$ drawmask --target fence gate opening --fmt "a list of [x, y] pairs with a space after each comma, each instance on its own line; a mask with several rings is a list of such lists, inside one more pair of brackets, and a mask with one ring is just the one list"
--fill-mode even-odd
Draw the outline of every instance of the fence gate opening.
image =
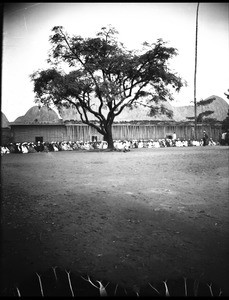
[[97, 138], [99, 137], [95, 136], [92, 136], [92, 142], [97, 142]]

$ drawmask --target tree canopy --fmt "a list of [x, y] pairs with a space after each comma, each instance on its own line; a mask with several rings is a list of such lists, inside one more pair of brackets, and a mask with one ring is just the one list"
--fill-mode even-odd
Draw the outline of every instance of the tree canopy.
[[[132, 108], [141, 105], [148, 107], [150, 115], [161, 114], [166, 114], [171, 117], [172, 113], [162, 104], [168, 100], [173, 100], [172, 90], [178, 92], [185, 83], [179, 75], [169, 69], [169, 60], [178, 54], [177, 49], [167, 46], [165, 42], [161, 39], [152, 44], [145, 42], [141, 51], [127, 50], [122, 43], [118, 42], [117, 37], [118, 33], [114, 27], [103, 27], [95, 38], [84, 38], [80, 36], [69, 36], [61, 26], [57, 26], [52, 29], [53, 34], [50, 37], [51, 47], [48, 60], [51, 68], [44, 70], [38, 70], [31, 75], [37, 102], [48, 106], [54, 104], [57, 108], [64, 107], [75, 107], [80, 117], [82, 122], [95, 128], [101, 134], [108, 143], [108, 148], [113, 148], [112, 131], [111, 127], [114, 121], [115, 117], [122, 113], [123, 109], [126, 107]], [[92, 122], [87, 115], [90, 113], [95, 117], [97, 122]]]

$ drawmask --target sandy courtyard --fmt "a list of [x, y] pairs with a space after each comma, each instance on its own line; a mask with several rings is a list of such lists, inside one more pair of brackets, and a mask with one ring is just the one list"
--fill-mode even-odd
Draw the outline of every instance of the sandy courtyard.
[[227, 296], [229, 293], [229, 224], [228, 147], [216, 146], [200, 147], [145, 149], [132, 149], [129, 153], [111, 152], [66, 151], [46, 153], [14, 154], [4, 155], [1, 159], [1, 188], [2, 192], [1, 211], [1, 281], [3, 290], [10, 284], [21, 281], [33, 272], [42, 272], [53, 266], [86, 273], [97, 278], [119, 283], [125, 286], [143, 285], [149, 281], [157, 281], [184, 276], [212, 281], [219, 285]]

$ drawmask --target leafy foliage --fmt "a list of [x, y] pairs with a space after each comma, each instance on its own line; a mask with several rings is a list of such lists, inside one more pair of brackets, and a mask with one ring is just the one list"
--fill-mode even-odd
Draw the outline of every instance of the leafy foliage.
[[201, 100], [197, 102], [197, 106], [203, 106], [207, 105], [211, 103], [215, 100], [215, 97], [211, 97], [213, 98], [204, 99], [206, 100], [201, 99]]
[[[207, 117], [215, 112], [211, 110], [207, 110], [198, 114], [197, 119], [197, 123], [202, 123], [204, 120], [205, 124], [207, 121], [208, 123], [214, 122], [217, 120], [213, 118], [209, 118]], [[196, 103], [198, 107], [199, 106], [203, 106], [201, 107], [208, 105], [213, 102], [216, 98], [214, 97], [212, 97], [204, 100], [202, 99]], [[195, 119], [194, 115], [193, 117], [186, 117], [186, 119], [191, 120], [195, 120]]]
[[[223, 93], [226, 95], [227, 99], [229, 99], [229, 93], [227, 95], [227, 93]], [[229, 90], [228, 88], [228, 93], [229, 91]]]
[[208, 110], [206, 111], [205, 111], [199, 114], [197, 118], [197, 123], [202, 123], [204, 117], [206, 117], [212, 114], [213, 113], [215, 112], [213, 111]]

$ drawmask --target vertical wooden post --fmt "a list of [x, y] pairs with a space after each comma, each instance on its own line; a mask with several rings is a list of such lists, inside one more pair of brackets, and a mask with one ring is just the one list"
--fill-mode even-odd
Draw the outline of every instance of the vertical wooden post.
[[197, 65], [197, 53], [198, 37], [198, 15], [199, 7], [199, 3], [197, 4], [196, 19], [196, 34], [195, 51], [195, 62], [194, 79], [194, 114], [195, 122], [194, 129], [195, 139], [197, 139], [197, 111], [196, 94], [196, 81]]

